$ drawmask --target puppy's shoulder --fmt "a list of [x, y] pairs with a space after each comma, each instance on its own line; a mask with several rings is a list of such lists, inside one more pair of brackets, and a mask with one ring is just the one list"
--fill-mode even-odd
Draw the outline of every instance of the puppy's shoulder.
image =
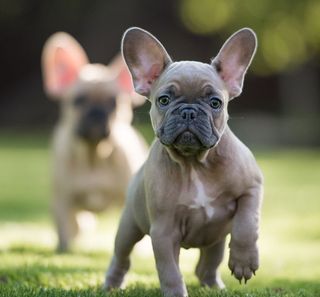
[[167, 150], [160, 142], [158, 139], [155, 139], [151, 146], [149, 155], [147, 160], [145, 164], [145, 174], [148, 178], [149, 181], [156, 181], [158, 184], [165, 183], [169, 180], [174, 180], [178, 178], [179, 173], [178, 169], [179, 165], [171, 159]]
[[147, 163], [152, 164], [153, 167], [155, 163], [156, 164], [159, 166], [164, 166], [169, 163], [172, 163], [172, 161], [169, 156], [166, 150], [162, 144], [160, 143], [159, 139], [156, 138], [152, 143], [150, 149], [149, 155], [147, 161]]
[[232, 172], [236, 174], [238, 177], [240, 176], [249, 183], [259, 184], [263, 184], [263, 176], [254, 156], [250, 149], [237, 137], [230, 131], [228, 138], [227, 144], [224, 153], [228, 162], [228, 166]]

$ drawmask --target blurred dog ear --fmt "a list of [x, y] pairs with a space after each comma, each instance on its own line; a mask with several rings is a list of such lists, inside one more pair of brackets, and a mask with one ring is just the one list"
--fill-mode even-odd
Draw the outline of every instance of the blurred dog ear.
[[136, 92], [144, 96], [149, 96], [153, 84], [172, 60], [161, 43], [150, 33], [140, 28], [133, 27], [127, 30], [124, 34], [122, 41], [122, 54], [132, 76], [133, 82]]
[[255, 34], [250, 28], [244, 28], [234, 33], [226, 42], [225, 42], [217, 56], [216, 56], [212, 62], [212, 64], [224, 82], [228, 91], [230, 99], [231, 99], [240, 95], [242, 91], [244, 77], [247, 70], [252, 60], [256, 50], [257, 44], [257, 39]]
[[119, 52], [113, 59], [109, 64], [108, 66], [111, 70], [112, 72], [116, 74], [116, 80], [118, 84], [121, 91], [126, 94], [130, 95], [131, 100], [133, 106], [137, 106], [141, 105], [146, 101], [144, 97], [138, 94], [134, 91], [134, 88], [131, 75], [129, 70], [121, 54]]
[[77, 81], [80, 70], [83, 66], [90, 63], [84, 50], [78, 42], [73, 37], [66, 33], [62, 32], [59, 32], [52, 35], [45, 43], [42, 54], [42, 69], [44, 88], [48, 95], [55, 98], [60, 97]]

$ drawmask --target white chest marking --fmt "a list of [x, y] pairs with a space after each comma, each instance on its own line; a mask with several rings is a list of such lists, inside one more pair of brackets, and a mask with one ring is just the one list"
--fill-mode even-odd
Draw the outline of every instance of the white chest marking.
[[193, 204], [190, 205], [190, 208], [196, 209], [200, 208], [204, 208], [206, 214], [208, 218], [212, 218], [214, 214], [214, 209], [211, 205], [211, 203], [214, 199], [209, 197], [206, 193], [204, 187], [204, 186], [199, 177], [197, 173], [194, 169], [195, 168], [191, 168], [191, 179], [195, 187], [196, 191], [196, 195], [193, 201]]

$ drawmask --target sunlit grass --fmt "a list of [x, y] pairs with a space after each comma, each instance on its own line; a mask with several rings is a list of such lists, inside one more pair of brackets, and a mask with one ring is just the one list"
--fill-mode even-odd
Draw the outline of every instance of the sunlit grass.
[[[105, 296], [100, 288], [103, 281], [105, 270], [112, 254], [114, 236], [120, 211], [115, 209], [98, 217], [97, 229], [84, 231], [74, 244], [73, 253], [59, 255], [54, 252], [56, 238], [49, 214], [50, 188], [50, 163], [49, 142], [46, 137], [27, 135], [4, 135], [0, 141], [0, 296]], [[227, 255], [221, 267], [222, 276], [229, 289], [226, 293], [199, 288], [193, 272], [198, 255], [196, 250], [182, 251], [181, 267], [191, 296], [320, 296], [320, 184], [320, 151], [301, 150], [301, 151], [284, 150], [271, 152], [256, 152], [257, 158], [264, 173], [266, 185], [260, 240], [261, 254], [261, 266], [255, 278], [246, 286], [240, 286], [230, 275], [227, 265]], [[136, 246], [132, 259], [132, 267], [126, 281], [128, 290], [114, 292], [110, 296], [161, 296], [158, 289], [159, 285], [151, 249], [150, 243], [147, 239]]]

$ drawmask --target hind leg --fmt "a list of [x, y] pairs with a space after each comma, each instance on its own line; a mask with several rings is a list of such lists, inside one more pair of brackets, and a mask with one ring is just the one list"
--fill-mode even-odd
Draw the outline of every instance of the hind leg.
[[219, 266], [223, 259], [225, 240], [223, 240], [212, 246], [200, 249], [200, 257], [198, 263], [196, 267], [196, 274], [202, 286], [216, 287], [222, 289], [226, 286], [223, 283], [217, 270]]
[[111, 262], [106, 275], [105, 285], [105, 289], [119, 288], [123, 282], [124, 277], [130, 266], [130, 261], [129, 257], [132, 250], [135, 244], [142, 239], [144, 235], [141, 231], [136, 224], [130, 209], [126, 207], [123, 213], [117, 233], [115, 241], [114, 255]]

